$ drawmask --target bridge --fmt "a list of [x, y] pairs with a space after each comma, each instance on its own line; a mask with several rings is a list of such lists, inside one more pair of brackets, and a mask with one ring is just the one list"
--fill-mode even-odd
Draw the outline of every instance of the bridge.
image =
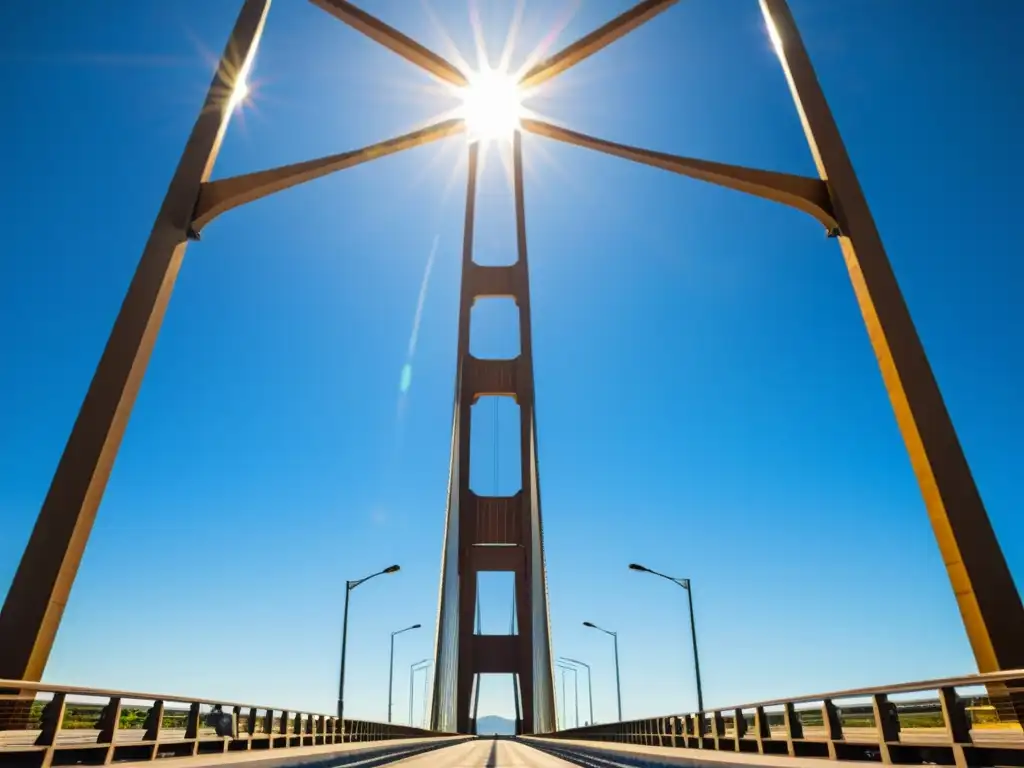
[[[820, 175], [815, 179], [621, 145], [518, 113], [497, 132], [511, 143], [518, 261], [507, 267], [483, 267], [474, 260], [475, 203], [481, 136], [498, 105], [483, 115], [466, 113], [358, 150], [212, 181], [211, 170], [265, 25], [271, 0], [245, 0], [62, 456], [0, 615], [0, 765], [110, 764], [174, 758], [184, 766], [260, 758], [284, 765], [315, 759], [362, 766], [404, 761], [433, 766], [515, 764], [604, 767], [656, 764], [801, 765], [808, 759], [942, 765], [1024, 765], [1024, 609], [852, 166], [786, 0], [760, 0], [764, 21], [786, 76]], [[896, 418], [917, 478], [979, 670], [978, 675], [912, 682], [705, 709], [698, 686], [698, 711], [570, 728], [557, 719], [556, 661], [551, 644], [539, 476], [522, 141], [523, 131], [640, 163], [796, 208], [816, 220], [840, 246]], [[147, 692], [85, 688], [40, 682], [185, 251], [214, 219], [234, 208], [331, 173], [463, 132], [470, 133], [448, 494], [428, 719], [422, 728], [346, 718], [343, 649], [337, 712], [292, 711], [274, 704], [214, 700], [178, 692]], [[482, 396], [512, 397], [520, 407], [522, 489], [513, 496], [481, 496], [468, 487], [472, 405]], [[479, 73], [467, 72], [347, 0], [311, 0], [326, 12], [471, 99], [480, 97]], [[562, 50], [519, 73], [513, 89], [524, 93], [554, 78], [670, 9], [677, 0], [644, 0]], [[476, 299], [511, 297], [519, 308], [520, 354], [511, 360], [481, 359], [469, 353], [470, 315]], [[474, 740], [481, 675], [497, 673], [512, 676], [516, 739]], [[513, 631], [505, 636], [478, 632], [478, 576], [489, 571], [513, 574]], [[690, 582], [632, 566], [671, 579], [690, 593]], [[346, 596], [365, 579], [347, 584]]]

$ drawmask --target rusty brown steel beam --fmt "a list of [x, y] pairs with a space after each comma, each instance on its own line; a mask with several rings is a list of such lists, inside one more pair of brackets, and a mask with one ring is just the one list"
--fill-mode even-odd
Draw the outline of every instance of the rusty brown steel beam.
[[371, 14], [364, 11], [346, 0], [309, 0], [319, 7], [378, 43], [438, 78], [457, 87], [464, 87], [468, 85], [468, 79], [460, 70], [445, 59], [392, 27]]
[[833, 210], [827, 185], [822, 180], [790, 174], [761, 170], [673, 155], [611, 142], [533, 119], [523, 119], [521, 123], [524, 130], [545, 137], [619, 157], [739, 191], [787, 205], [807, 213], [823, 224], [829, 233], [836, 233], [840, 228]]
[[245, 0], [171, 182], [86, 395], [0, 613], [0, 678], [39, 680], [43, 674], [69, 595], [184, 257], [191, 215], [202, 184], [210, 175], [234, 106], [227, 94], [232, 94], [254, 57], [271, 0]]
[[531, 67], [520, 80], [519, 84], [523, 89], [535, 87], [565, 71], [601, 50], [640, 26], [675, 4], [679, 0], [645, 0], [553, 55]]
[[[844, 225], [840, 244], [849, 275], [926, 508], [978, 667], [981, 672], [1024, 668], [1024, 606], [982, 500], [851, 161], [786, 0], [760, 0], [764, 19], [781, 63], [811, 151], [822, 179], [826, 179], [835, 208]], [[1024, 720], [1024, 696], [1013, 705]]]
[[362, 148], [317, 159], [204, 183], [193, 216], [193, 230], [197, 233], [214, 218], [231, 209], [303, 183], [361, 164], [461, 133], [465, 128], [463, 120], [451, 119]]

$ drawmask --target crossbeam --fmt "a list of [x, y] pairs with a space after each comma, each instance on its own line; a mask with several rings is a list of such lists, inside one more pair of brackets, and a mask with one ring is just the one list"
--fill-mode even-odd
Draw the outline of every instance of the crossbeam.
[[534, 119], [523, 119], [522, 128], [537, 135], [615, 156], [638, 163], [651, 166], [784, 204], [807, 213], [822, 223], [830, 234], [839, 234], [840, 228], [834, 214], [827, 185], [822, 180], [790, 174], [761, 170], [668, 154], [611, 142]]
[[466, 129], [463, 120], [451, 119], [356, 150], [332, 155], [326, 157], [204, 183], [201, 188], [192, 223], [193, 230], [197, 233], [209, 222], [226, 211], [321, 177], [377, 159], [461, 133]]
[[441, 56], [400, 32], [371, 14], [344, 0], [310, 0], [316, 5], [336, 18], [443, 81], [460, 88], [468, 85], [468, 81], [464, 73]]
[[531, 67], [522, 77], [519, 82], [520, 87], [527, 89], [535, 88], [588, 58], [639, 27], [675, 4], [679, 0], [645, 0], [553, 55]]

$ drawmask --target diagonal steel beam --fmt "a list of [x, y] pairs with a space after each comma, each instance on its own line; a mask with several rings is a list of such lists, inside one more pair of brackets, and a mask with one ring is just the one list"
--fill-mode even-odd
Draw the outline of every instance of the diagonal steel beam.
[[445, 59], [382, 21], [345, 0], [311, 0], [314, 4], [365, 35], [440, 79], [457, 87], [464, 87], [468, 85], [467, 77], [457, 68]]
[[464, 121], [452, 119], [356, 150], [280, 167], [203, 183], [193, 215], [192, 230], [196, 234], [209, 222], [226, 211], [286, 189], [332, 173], [460, 133], [465, 129]]
[[644, 0], [635, 6], [552, 56], [531, 67], [519, 82], [521, 88], [532, 88], [554, 77], [596, 53], [648, 21], [674, 4], [679, 0]]
[[648, 165], [787, 205], [807, 213], [824, 225], [830, 234], [838, 234], [840, 229], [832, 204], [827, 184], [823, 180], [783, 173], [756, 169], [673, 155], [615, 143], [559, 127], [535, 119], [523, 119], [521, 123], [524, 130], [542, 136]]

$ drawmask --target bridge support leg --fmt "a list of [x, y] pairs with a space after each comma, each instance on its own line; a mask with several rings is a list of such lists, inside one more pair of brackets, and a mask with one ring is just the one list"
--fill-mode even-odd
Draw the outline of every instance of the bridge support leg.
[[235, 83], [245, 77], [260, 38], [270, 0], [246, 0], [178, 165], [64, 451], [0, 614], [0, 679], [37, 681], [41, 679], [87, 542], [178, 273], [191, 231], [192, 214], [202, 185], [209, 177], [232, 111]]
[[[476, 677], [485, 674], [511, 675], [516, 682], [517, 731], [544, 733], [555, 729], [553, 673], [547, 612], [534, 401], [531, 322], [521, 146], [521, 135], [516, 131], [511, 144], [518, 261], [509, 266], [482, 266], [473, 261], [474, 213], [479, 143], [470, 145], [460, 304], [457, 371], [448, 511], [439, 613], [433, 727], [465, 733], [473, 731], [472, 694]], [[512, 397], [519, 406], [520, 464], [521, 489], [511, 496], [481, 496], [470, 490], [470, 450], [474, 403], [482, 396]], [[475, 358], [469, 351], [471, 309], [477, 299], [513, 297], [519, 311], [520, 353], [515, 359]], [[501, 572], [513, 575], [515, 622], [508, 635], [477, 635], [475, 629], [477, 578], [482, 572]]]
[[[1024, 607], [980, 497], [956, 433], [888, 259], [850, 159], [785, 0], [760, 0], [762, 11], [786, 75], [821, 178], [827, 182], [840, 227], [840, 244], [848, 271], [925, 504], [980, 672], [1024, 668]], [[1016, 703], [1018, 717], [1024, 708], [1019, 699]]]

